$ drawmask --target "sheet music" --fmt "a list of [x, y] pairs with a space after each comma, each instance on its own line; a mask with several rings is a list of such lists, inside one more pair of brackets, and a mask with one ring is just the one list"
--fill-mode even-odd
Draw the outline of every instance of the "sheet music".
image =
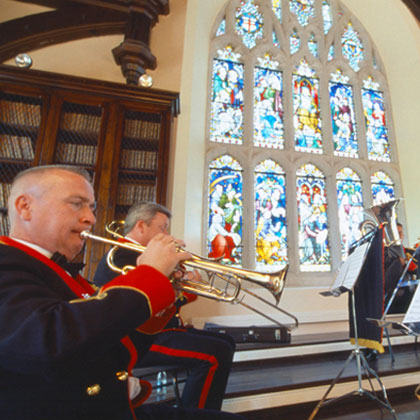
[[351, 290], [356, 282], [364, 262], [366, 253], [371, 242], [367, 242], [357, 247], [355, 251], [351, 254], [348, 257], [342, 265], [339, 272], [337, 277], [331, 289], [334, 290], [339, 290], [343, 288], [349, 290]]
[[404, 324], [409, 323], [413, 323], [420, 322], [420, 286], [418, 286], [411, 301], [410, 305], [404, 318], [403, 322]]

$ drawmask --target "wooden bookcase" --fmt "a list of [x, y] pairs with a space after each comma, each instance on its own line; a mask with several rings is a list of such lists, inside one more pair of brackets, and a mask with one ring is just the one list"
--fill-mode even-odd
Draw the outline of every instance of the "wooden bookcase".
[[[62, 163], [83, 167], [92, 175], [97, 202], [97, 221], [93, 232], [104, 236], [104, 225], [112, 220], [124, 218], [130, 205], [141, 200], [153, 200], [162, 204], [166, 204], [167, 180], [171, 125], [179, 110], [179, 93], [125, 85], [114, 83], [0, 65], [0, 233], [8, 235], [7, 208], [7, 199], [11, 181], [17, 173], [26, 168], [43, 164]], [[97, 264], [106, 250], [102, 244], [88, 242], [83, 256], [87, 264], [85, 276], [91, 279]]]

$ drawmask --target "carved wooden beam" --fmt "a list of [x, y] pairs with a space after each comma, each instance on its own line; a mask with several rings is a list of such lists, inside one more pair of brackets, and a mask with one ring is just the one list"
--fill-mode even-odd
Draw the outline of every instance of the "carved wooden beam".
[[128, 84], [138, 84], [139, 77], [148, 69], [156, 69], [156, 59], [150, 50], [149, 43], [152, 28], [157, 23], [159, 15], [165, 15], [169, 13], [169, 0], [15, 0], [24, 3], [36, 4], [47, 7], [54, 8], [54, 10], [0, 23], [0, 63], [14, 57], [20, 53], [32, 51], [44, 47], [74, 40], [103, 35], [124, 33], [124, 41], [118, 46], [112, 50], [116, 63], [120, 66]]

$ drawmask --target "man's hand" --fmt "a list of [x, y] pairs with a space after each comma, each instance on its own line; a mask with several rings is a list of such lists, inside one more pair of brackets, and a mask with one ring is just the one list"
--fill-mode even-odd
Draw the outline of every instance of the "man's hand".
[[142, 264], [151, 266], [159, 271], [166, 276], [169, 277], [181, 261], [187, 260], [192, 258], [192, 255], [188, 252], [179, 250], [178, 244], [183, 242], [174, 238], [170, 235], [166, 235], [162, 233], [155, 236], [149, 243], [146, 249], [137, 259], [137, 265], [142, 265]]

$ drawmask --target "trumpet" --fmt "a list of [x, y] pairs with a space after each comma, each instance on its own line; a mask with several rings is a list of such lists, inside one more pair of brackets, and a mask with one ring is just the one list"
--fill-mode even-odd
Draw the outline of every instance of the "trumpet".
[[[296, 317], [277, 306], [284, 289], [288, 265], [276, 272], [270, 273], [264, 273], [221, 264], [215, 260], [192, 254], [192, 258], [183, 262], [182, 265], [205, 273], [206, 277], [199, 280], [187, 278], [184, 267], [180, 268], [184, 275], [180, 278], [172, 276], [171, 281], [174, 289], [198, 295], [207, 298], [233, 304], [240, 304], [281, 326], [281, 323], [255, 308], [243, 302], [242, 292], [252, 295], [257, 299], [294, 319], [296, 327], [299, 322]], [[136, 267], [131, 265], [119, 267], [114, 264], [114, 254], [120, 247], [142, 254], [147, 247], [131, 242], [123, 242], [96, 235], [88, 231], [84, 231], [79, 235], [83, 238], [101, 242], [112, 246], [107, 256], [107, 264], [113, 271], [124, 274]], [[271, 293], [275, 301], [275, 305], [255, 293], [243, 287], [242, 281], [247, 281], [263, 287]], [[115, 221], [106, 226], [106, 231], [116, 239], [124, 237], [118, 232], [123, 222]], [[223, 287], [216, 286], [217, 280], [222, 280]]]

